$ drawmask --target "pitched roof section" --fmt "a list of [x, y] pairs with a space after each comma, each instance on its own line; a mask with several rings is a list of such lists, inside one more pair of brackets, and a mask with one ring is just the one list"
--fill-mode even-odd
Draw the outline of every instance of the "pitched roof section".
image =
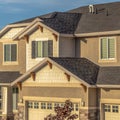
[[98, 66], [92, 62], [85, 58], [58, 58], [52, 57], [54, 58], [49, 58], [51, 59], [56, 62], [56, 63], [60, 65], [75, 75], [86, 82], [91, 85], [95, 85], [97, 81], [97, 77], [99, 69], [99, 66]]
[[99, 32], [109, 31], [120, 30], [120, 21], [119, 23], [120, 17], [120, 2], [113, 2], [115, 3], [111, 3], [103, 4], [93, 5], [94, 7], [94, 12], [95, 10], [94, 14], [90, 13], [89, 12], [89, 8], [88, 6], [79, 8], [69, 11], [69, 12], [76, 13], [83, 13], [80, 20], [76, 30], [75, 33], [76, 34], [84, 33]]
[[31, 72], [36, 72], [40, 70], [41, 68], [45, 66], [48, 61], [55, 65], [61, 69], [65, 72], [66, 72], [77, 79], [84, 84], [89, 86], [94, 85], [96, 84], [97, 76], [99, 70], [99, 66], [98, 66], [92, 62], [85, 58], [66, 58], [60, 57], [62, 58], [53, 57], [49, 57], [51, 58], [47, 58], [35, 66], [24, 74], [11, 83], [12, 86], [16, 84], [17, 82], [21, 82], [26, 80], [29, 76], [30, 77]]
[[0, 83], [10, 83], [14, 81], [16, 79], [22, 75], [23, 74], [21, 74], [18, 72], [12, 72], [6, 71], [4, 72], [0, 71]]
[[70, 34], [74, 34], [74, 30], [75, 31], [81, 16], [81, 14], [77, 13], [67, 13], [63, 12], [65, 13], [59, 12], [57, 12], [57, 13], [52, 16], [53, 17], [47, 18], [41, 18], [43, 19], [42, 23], [43, 23], [49, 27], [60, 33]]
[[97, 85], [120, 85], [120, 66], [118, 67], [102, 67], [100, 68], [97, 81]]
[[81, 16], [82, 15], [78, 13], [74, 13], [60, 12], [52, 12], [54, 13], [50, 13], [45, 15], [39, 16], [32, 18], [21, 21], [14, 23], [15, 24], [25, 23], [29, 23], [36, 19], [36, 18], [40, 18], [42, 20], [41, 22], [51, 28], [55, 30], [56, 32], [69, 34], [73, 34], [76, 29], [77, 26]]

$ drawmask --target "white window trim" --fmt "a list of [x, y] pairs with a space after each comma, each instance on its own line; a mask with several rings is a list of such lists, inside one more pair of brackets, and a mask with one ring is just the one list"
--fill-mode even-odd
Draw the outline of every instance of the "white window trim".
[[[3, 63], [1, 64], [6, 65], [18, 65], [18, 43], [16, 42], [12, 43], [14, 42], [7, 42], [3, 43]], [[4, 58], [4, 46], [8, 44], [12, 45], [10, 44], [16, 44], [17, 49], [16, 47], [17, 50], [16, 56], [17, 55], [16, 61], [5, 61]]]
[[[116, 37], [100, 37], [99, 40], [99, 58], [98, 62], [117, 62], [117, 52], [116, 54], [117, 48], [116, 41]], [[113, 38], [115, 41], [115, 57], [113, 58], [102, 59], [101, 56], [101, 39], [104, 39], [102, 38], [107, 38], [108, 41], [109, 38]], [[108, 50], [108, 49], [107, 48], [107, 50]]]

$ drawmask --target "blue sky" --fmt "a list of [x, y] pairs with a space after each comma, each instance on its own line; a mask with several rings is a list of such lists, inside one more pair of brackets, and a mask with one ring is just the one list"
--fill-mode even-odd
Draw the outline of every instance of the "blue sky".
[[0, 29], [6, 25], [10, 23], [18, 21], [24, 19], [40, 15], [48, 13], [55, 11], [64, 11], [78, 7], [91, 4], [97, 4], [101, 3], [114, 2], [118, 0], [0, 0]]

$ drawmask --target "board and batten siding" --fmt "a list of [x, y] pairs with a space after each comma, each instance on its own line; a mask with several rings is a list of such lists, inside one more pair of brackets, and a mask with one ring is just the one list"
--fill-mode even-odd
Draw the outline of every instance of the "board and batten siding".
[[12, 38], [17, 34], [22, 31], [25, 27], [21, 27], [17, 28], [12, 28], [2, 36], [2, 39], [9, 38], [9, 39]]
[[32, 58], [32, 41], [40, 41], [38, 40], [42, 41], [47, 40], [52, 40], [53, 42], [53, 56], [56, 57], [58, 56], [58, 40], [55, 40], [55, 37], [54, 37], [52, 32], [45, 28], [43, 28], [43, 32], [42, 32], [38, 29], [32, 33], [29, 37], [29, 43], [26, 44], [26, 56], [27, 54], [26, 59], [26, 66], [27, 70], [28, 70], [37, 64], [45, 58], [34, 58], [36, 59]]

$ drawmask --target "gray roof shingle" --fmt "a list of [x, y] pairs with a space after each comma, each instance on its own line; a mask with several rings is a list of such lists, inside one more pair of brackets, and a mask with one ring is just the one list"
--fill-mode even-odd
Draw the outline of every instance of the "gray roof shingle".
[[120, 66], [117, 67], [117, 66], [113, 67], [102, 67], [100, 68], [97, 80], [97, 85], [120, 85]]
[[81, 7], [65, 12], [54, 12], [44, 15], [38, 16], [28, 19], [16, 22], [17, 23], [12, 23], [15, 24], [24, 23], [28, 23], [32, 22], [35, 18], [40, 18], [42, 19], [44, 24], [55, 30], [60, 33], [69, 34], [77, 34], [84, 33], [99, 32], [110, 31], [119, 30], [120, 28], [120, 21], [119, 23], [120, 17], [120, 2], [112, 2], [114, 3], [110, 3], [94, 5], [95, 14], [89, 13], [89, 11], [88, 6]]
[[15, 72], [11, 71], [13, 72], [8, 71], [2, 72], [4, 71], [0, 71], [0, 83], [10, 83], [14, 81], [16, 79], [22, 75], [23, 74], [21, 74], [18, 72], [17, 71]]
[[97, 75], [99, 70], [99, 66], [98, 66], [92, 62], [85, 58], [61, 58], [51, 57], [53, 58], [49, 58], [51, 59], [66, 69], [78, 77], [86, 82], [91, 85], [95, 85], [97, 81]]

